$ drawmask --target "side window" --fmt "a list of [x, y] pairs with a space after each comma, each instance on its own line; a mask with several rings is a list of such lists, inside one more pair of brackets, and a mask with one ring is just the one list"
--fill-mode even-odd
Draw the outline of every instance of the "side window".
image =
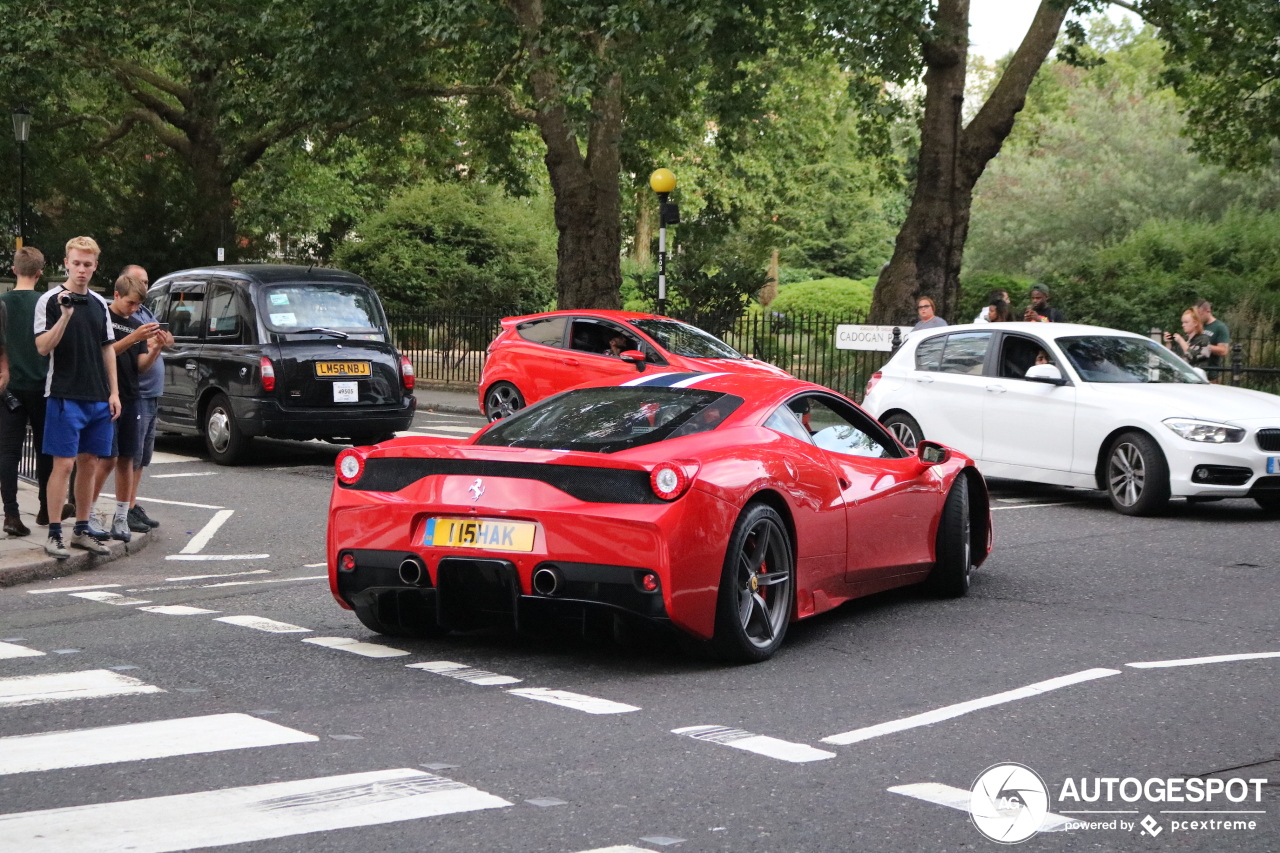
[[1002, 342], [998, 372], [1000, 377], [1022, 379], [1029, 368], [1037, 363], [1053, 363], [1044, 344], [1033, 339], [1005, 334]]
[[237, 308], [236, 290], [233, 285], [225, 283], [214, 283], [210, 288], [207, 308], [206, 339], [223, 343], [238, 343], [241, 330]]
[[520, 324], [516, 329], [518, 335], [525, 340], [541, 345], [562, 348], [565, 329], [569, 318], [563, 316], [536, 320]]
[[927, 371], [938, 371], [941, 360], [943, 349], [947, 335], [938, 335], [922, 342], [916, 349], [915, 356], [916, 369]]
[[947, 336], [939, 370], [944, 373], [975, 375], [982, 375], [988, 347], [992, 336], [986, 332], [977, 333], [957, 333]]
[[200, 338], [203, 321], [206, 283], [202, 282], [175, 282], [170, 289], [170, 297], [167, 316], [171, 332], [175, 338], [191, 340]]
[[848, 456], [876, 458], [898, 458], [903, 454], [884, 432], [867, 417], [833, 399], [817, 395], [810, 395], [794, 399], [788, 403], [788, 408], [797, 415], [802, 426], [809, 434], [813, 443], [824, 450]]
[[167, 322], [166, 315], [168, 304], [168, 285], [160, 285], [149, 290], [144, 303], [148, 311], [160, 322]]
[[799, 415], [785, 405], [780, 407], [765, 421], [764, 426], [782, 434], [790, 436], [811, 445], [812, 440], [807, 432], [801, 424]]
[[617, 357], [622, 352], [639, 348], [639, 341], [635, 336], [612, 324], [594, 320], [577, 319], [573, 321], [570, 348], [582, 352]]

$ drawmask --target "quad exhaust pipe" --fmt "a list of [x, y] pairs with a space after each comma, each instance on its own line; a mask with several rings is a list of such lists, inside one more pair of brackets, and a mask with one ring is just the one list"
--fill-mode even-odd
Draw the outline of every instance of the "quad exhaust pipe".
[[553, 596], [559, 593], [563, 587], [563, 576], [556, 566], [542, 566], [535, 571], [532, 577], [532, 585], [535, 592], [544, 596]]
[[414, 586], [424, 586], [429, 585], [429, 578], [424, 564], [418, 559], [414, 557], [404, 559], [400, 565], [398, 571], [400, 580], [407, 585]]

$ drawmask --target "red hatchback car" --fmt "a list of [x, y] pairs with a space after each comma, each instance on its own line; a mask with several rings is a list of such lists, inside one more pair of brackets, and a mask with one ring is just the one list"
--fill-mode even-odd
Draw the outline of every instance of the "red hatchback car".
[[967, 593], [971, 568], [982, 563], [991, 547], [989, 502], [984, 480], [969, 458], [929, 441], [910, 451], [854, 403], [826, 389], [800, 380], [717, 373], [650, 372], [608, 385], [573, 389], [499, 420], [465, 441], [414, 436], [341, 452], [329, 512], [327, 551], [332, 595], [376, 633], [424, 637], [486, 624], [527, 626], [558, 618], [587, 630], [611, 630], [635, 621], [672, 628], [711, 644], [730, 661], [764, 661], [780, 646], [790, 621], [815, 615], [856, 597], [923, 581], [943, 597]]
[[577, 311], [550, 312], [502, 319], [503, 330], [490, 345], [479, 387], [480, 408], [489, 420], [497, 420], [553, 394], [582, 384], [602, 384], [637, 373], [635, 352], [643, 353], [645, 368], [664, 372], [737, 373], [779, 377], [789, 376], [783, 369], [739, 353], [726, 343], [700, 329], [680, 321], [656, 315], [621, 311]]

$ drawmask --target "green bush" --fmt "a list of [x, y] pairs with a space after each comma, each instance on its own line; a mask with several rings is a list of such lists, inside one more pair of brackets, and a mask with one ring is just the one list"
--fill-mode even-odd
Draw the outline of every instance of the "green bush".
[[768, 306], [769, 311], [779, 313], [823, 314], [835, 318], [852, 318], [866, 315], [869, 309], [876, 279], [872, 277], [858, 280], [843, 278], [829, 278], [786, 285], [780, 288], [778, 296]]
[[995, 290], [1005, 290], [1010, 294], [1011, 310], [1017, 319], [1021, 319], [1021, 312], [1030, 303], [1029, 292], [1032, 281], [1030, 277], [982, 271], [963, 274], [961, 278], [961, 294], [958, 308], [953, 312], [954, 316], [945, 318], [952, 324], [971, 323], [981, 310], [985, 309], [989, 303], [989, 294]]
[[383, 210], [370, 216], [353, 230], [359, 236], [342, 243], [335, 253], [335, 264], [365, 277], [390, 307], [412, 308], [426, 304], [445, 305], [462, 309], [519, 313], [546, 309], [555, 297], [556, 233], [548, 204], [542, 200], [514, 200], [489, 185], [462, 183], [434, 183], [422, 185], [390, 201]]

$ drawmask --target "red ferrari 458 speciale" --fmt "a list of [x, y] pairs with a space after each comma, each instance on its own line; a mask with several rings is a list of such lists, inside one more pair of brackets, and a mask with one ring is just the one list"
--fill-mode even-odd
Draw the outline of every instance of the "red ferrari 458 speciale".
[[330, 506], [327, 548], [332, 593], [376, 633], [423, 637], [494, 622], [520, 626], [548, 616], [667, 625], [712, 644], [724, 658], [763, 661], [779, 647], [791, 620], [812, 616], [856, 597], [921, 581], [944, 597], [965, 595], [971, 570], [991, 551], [991, 524], [986, 484], [969, 458], [930, 441], [910, 452], [862, 409], [826, 388], [794, 379], [718, 373], [649, 373], [612, 384], [565, 391], [492, 424], [469, 439], [403, 438], [341, 452]]

